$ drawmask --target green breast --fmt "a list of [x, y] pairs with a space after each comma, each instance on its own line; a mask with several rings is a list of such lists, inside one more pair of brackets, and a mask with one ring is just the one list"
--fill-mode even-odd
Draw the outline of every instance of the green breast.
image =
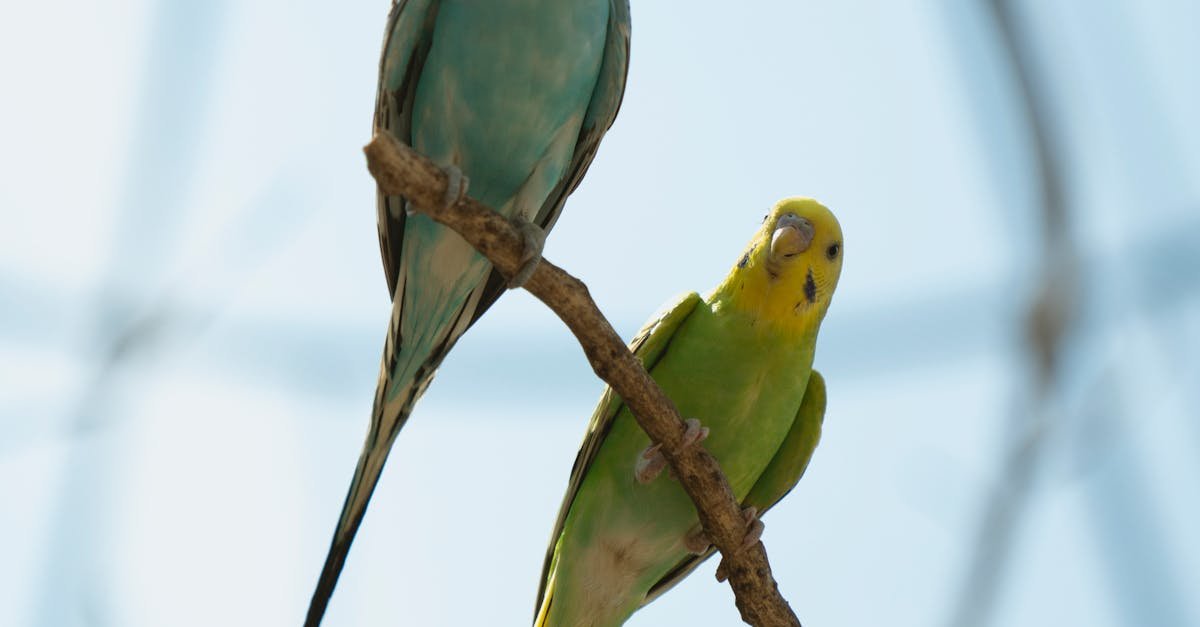
[[[650, 372], [686, 418], [695, 417], [711, 430], [709, 438], [702, 444], [717, 457], [738, 498], [744, 498], [783, 441], [801, 403], [812, 363], [812, 343], [788, 341], [741, 316], [715, 313], [702, 303], [679, 329], [661, 359]], [[672, 564], [679, 540], [696, 519], [694, 506], [677, 482], [664, 475], [647, 485], [637, 484], [633, 472], [635, 459], [650, 442], [626, 408], [621, 408], [581, 488], [565, 528], [566, 534], [590, 543], [606, 533], [624, 533], [635, 528], [645, 541], [640, 548], [647, 554], [662, 557], [664, 570]], [[655, 581], [649, 568], [647, 581]]]
[[682, 416], [697, 418], [712, 431], [704, 446], [718, 458], [739, 499], [749, 490], [785, 437], [803, 397], [813, 358], [812, 342], [789, 340], [747, 316], [724, 312], [719, 315], [703, 304], [688, 319], [652, 373], [654, 377], [678, 406]]

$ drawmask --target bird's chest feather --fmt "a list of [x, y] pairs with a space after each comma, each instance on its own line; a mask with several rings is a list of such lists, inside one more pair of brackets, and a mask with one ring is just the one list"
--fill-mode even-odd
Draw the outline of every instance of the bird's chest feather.
[[[808, 344], [783, 338], [727, 316], [718, 315], [703, 306], [698, 308], [677, 332], [651, 374], [677, 406], [683, 416], [697, 418], [712, 431], [702, 445], [717, 457], [739, 500], [747, 494], [785, 438], [800, 405], [812, 363], [812, 351]], [[646, 485], [634, 481], [633, 462], [650, 441], [624, 407], [615, 419], [605, 443], [588, 473], [567, 523], [571, 545], [566, 552], [577, 557], [579, 572], [588, 573], [589, 602], [600, 608], [632, 590], [645, 592], [685, 553], [684, 538], [697, 522], [693, 504], [677, 483], [664, 475]]]
[[719, 461], [739, 497], [748, 491], [788, 432], [803, 397], [812, 361], [812, 351], [802, 342], [796, 342], [742, 320], [724, 318], [702, 311], [690, 324], [680, 343], [673, 343], [653, 374], [663, 388], [677, 403], [683, 416], [699, 418], [712, 431], [704, 445]]

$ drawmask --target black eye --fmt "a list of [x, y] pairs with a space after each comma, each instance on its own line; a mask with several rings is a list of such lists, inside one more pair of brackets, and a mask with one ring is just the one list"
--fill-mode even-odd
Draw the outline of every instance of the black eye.
[[837, 257], [840, 251], [840, 244], [836, 242], [828, 246], [825, 252], [828, 259], [832, 261]]
[[763, 219], [762, 217], [762, 222], [766, 223], [765, 222], [769, 216], [768, 214], [764, 214]]

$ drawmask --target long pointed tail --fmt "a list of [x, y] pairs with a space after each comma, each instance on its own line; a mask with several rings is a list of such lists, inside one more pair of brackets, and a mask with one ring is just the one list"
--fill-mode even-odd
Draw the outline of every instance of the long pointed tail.
[[354, 539], [396, 437], [409, 418], [416, 402], [432, 380], [435, 371], [448, 347], [431, 358], [415, 350], [400, 351], [394, 340], [396, 334], [393, 327], [388, 336], [373, 408], [370, 428], [343, 506], [333, 538], [306, 616], [305, 627], [318, 627], [326, 610]]
[[[407, 421], [416, 403], [430, 383], [441, 361], [472, 322], [482, 290], [476, 288], [444, 325], [434, 325], [434, 330], [412, 328], [406, 329], [414, 340], [406, 344], [399, 340], [404, 336], [401, 326], [405, 319], [401, 315], [406, 298], [403, 281], [397, 288], [392, 317], [382, 359], [380, 379], [376, 392], [370, 428], [323, 567], [307, 613], [304, 627], [317, 627], [321, 622], [356, 534], [396, 436]], [[432, 314], [418, 318], [426, 322], [443, 318]], [[478, 274], [487, 269], [483, 265]]]
[[[379, 422], [373, 419], [372, 426], [359, 459], [334, 535], [315, 590], [311, 599], [305, 623], [305, 627], [316, 627], [320, 624], [345, 562], [350, 548], [364, 515], [371, 496], [380, 477], [397, 430], [381, 433], [378, 427]], [[402, 425], [408, 413], [397, 421]]]

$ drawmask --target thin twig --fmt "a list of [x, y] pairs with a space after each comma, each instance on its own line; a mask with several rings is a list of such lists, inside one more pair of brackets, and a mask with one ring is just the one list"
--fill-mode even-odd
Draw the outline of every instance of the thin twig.
[[[630, 352], [594, 303], [584, 283], [544, 259], [524, 288], [548, 305], [577, 337], [594, 371], [618, 393], [652, 441], [664, 444], [662, 450], [680, 482], [696, 506], [703, 529], [725, 557], [724, 564], [743, 621], [756, 626], [797, 626], [801, 625], [778, 589], [761, 542], [746, 550], [739, 550], [746, 533], [746, 524], [730, 486], [716, 460], [701, 445], [679, 450], [685, 428], [674, 404], [649, 376], [638, 359]], [[515, 227], [500, 214], [468, 196], [448, 208], [442, 206], [448, 179], [442, 169], [386, 133], [378, 133], [365, 148], [369, 169], [384, 193], [405, 196], [420, 211], [458, 232], [508, 277], [519, 267], [523, 243]]]

